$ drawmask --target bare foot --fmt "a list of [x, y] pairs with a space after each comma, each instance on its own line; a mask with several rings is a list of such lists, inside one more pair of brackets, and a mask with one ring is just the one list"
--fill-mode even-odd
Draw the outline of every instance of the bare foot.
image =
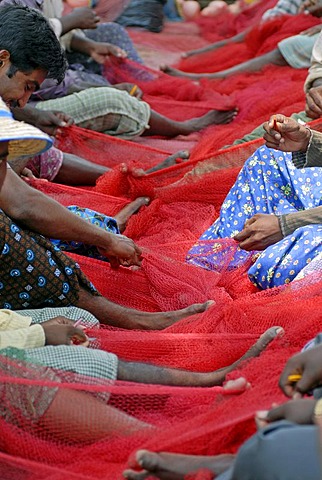
[[232, 466], [235, 459], [234, 455], [229, 454], [214, 456], [198, 456], [167, 453], [163, 452], [159, 453], [150, 452], [146, 450], [139, 450], [136, 454], [136, 460], [138, 464], [143, 470], [139, 472], [132, 470], [125, 470], [123, 473], [124, 477], [133, 480], [143, 480], [149, 478], [151, 475], [162, 480], [184, 480], [185, 476], [190, 473], [196, 472], [201, 469], [207, 469], [218, 475], [222, 473]]
[[173, 67], [171, 67], [167, 65], [160, 65], [160, 70], [169, 75], [177, 77], [187, 78], [191, 80], [199, 80], [205, 78], [217, 78], [217, 77], [216, 73], [191, 73], [182, 71]]
[[187, 150], [182, 150], [173, 154], [168, 157], [163, 161], [151, 168], [145, 171], [145, 173], [151, 173], [174, 165], [177, 163], [177, 159], [188, 160], [190, 156], [190, 152]]
[[131, 314], [131, 319], [134, 326], [131, 328], [139, 328], [147, 330], [161, 330], [168, 327], [181, 320], [185, 318], [196, 314], [205, 312], [207, 309], [215, 303], [213, 300], [208, 300], [207, 302], [200, 304], [194, 304], [182, 309], [173, 311], [165, 312], [148, 313], [146, 312], [134, 311]]
[[182, 122], [183, 127], [182, 134], [187, 134], [199, 131], [211, 125], [215, 125], [224, 124], [230, 123], [236, 117], [238, 113], [238, 108], [233, 109], [224, 111], [216, 110], [212, 110], [200, 117], [195, 118]]
[[230, 392], [234, 394], [238, 394], [243, 392], [251, 387], [250, 383], [243, 377], [239, 377], [238, 379], [232, 380], [227, 381], [223, 386], [223, 388], [226, 392]]
[[140, 208], [145, 205], [149, 205], [150, 199], [147, 197], [139, 197], [127, 205], [118, 213], [117, 213], [114, 217], [117, 222], [118, 226], [121, 233], [125, 230], [126, 225], [129, 219], [133, 214], [137, 213]]
[[[275, 327], [270, 328], [263, 333], [260, 337], [249, 349], [243, 356], [230, 365], [204, 375], [205, 382], [203, 382], [203, 386], [208, 386], [221, 385], [225, 381], [226, 375], [234, 370], [239, 367], [241, 363], [249, 359], [259, 356], [275, 338], [282, 336], [284, 333], [283, 327]], [[231, 385], [231, 389], [233, 389], [235, 385], [227, 383], [226, 388]]]

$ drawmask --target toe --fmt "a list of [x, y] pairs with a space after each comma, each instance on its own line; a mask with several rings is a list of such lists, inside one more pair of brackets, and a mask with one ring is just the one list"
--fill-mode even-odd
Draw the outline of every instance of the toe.
[[147, 479], [150, 475], [151, 477], [151, 473], [150, 473], [145, 470], [141, 472], [138, 472], [133, 470], [127, 469], [129, 470], [125, 470], [123, 473], [124, 478], [131, 480], [142, 480]]

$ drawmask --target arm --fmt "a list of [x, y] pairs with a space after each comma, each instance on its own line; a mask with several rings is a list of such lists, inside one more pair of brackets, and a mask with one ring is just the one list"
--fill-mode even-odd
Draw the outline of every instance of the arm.
[[74, 34], [71, 41], [70, 46], [72, 50], [81, 52], [93, 58], [96, 62], [100, 64], [104, 64], [107, 58], [111, 55], [121, 58], [126, 58], [127, 56], [126, 52], [122, 49], [116, 46], [109, 43], [102, 43], [93, 41], [83, 36], [77, 35], [79, 34]]
[[250, 30], [250, 28], [240, 33], [239, 33], [232, 37], [225, 39], [220, 40], [214, 43], [199, 49], [188, 51], [182, 54], [182, 57], [185, 58], [195, 55], [211, 51], [213, 51], [224, 46], [234, 43], [239, 43], [243, 41]]
[[31, 317], [21, 315], [10, 310], [0, 310], [0, 349], [8, 347], [13, 347], [21, 349], [38, 348], [47, 345], [69, 345], [75, 342], [84, 346], [88, 346], [88, 339], [82, 330], [74, 327], [74, 322], [64, 317], [56, 317], [40, 324], [31, 325], [32, 321]]
[[12, 347], [21, 348], [33, 348], [40, 347], [45, 345], [45, 335], [44, 330], [41, 325], [36, 325], [30, 326], [32, 321], [31, 317], [23, 316], [9, 310], [0, 310], [0, 348]]
[[92, 8], [86, 7], [81, 8], [76, 8], [70, 13], [61, 17], [60, 21], [62, 28], [62, 35], [63, 35], [74, 29], [95, 29], [100, 20], [99, 16], [96, 13]]
[[42, 130], [46, 133], [50, 135], [56, 135], [58, 128], [68, 126], [73, 124], [73, 119], [68, 115], [62, 112], [54, 111], [43, 111], [35, 108], [29, 105], [24, 106], [26, 107], [20, 108], [16, 107], [11, 109], [13, 115], [15, 119], [33, 125]]
[[68, 241], [73, 240], [96, 246], [101, 252], [109, 258], [111, 265], [115, 267], [124, 261], [127, 264], [140, 265], [140, 258], [141, 250], [135, 245], [133, 241], [121, 235], [115, 235], [87, 222], [69, 211], [54, 200], [27, 185], [17, 174], [8, 168], [0, 193], [0, 206], [8, 216], [28, 229], [48, 237], [62, 239]]
[[322, 224], [322, 205], [314, 208], [302, 211], [299, 211], [280, 216], [279, 218], [281, 231], [284, 237], [291, 234], [298, 228], [302, 227], [306, 225], [315, 224]]

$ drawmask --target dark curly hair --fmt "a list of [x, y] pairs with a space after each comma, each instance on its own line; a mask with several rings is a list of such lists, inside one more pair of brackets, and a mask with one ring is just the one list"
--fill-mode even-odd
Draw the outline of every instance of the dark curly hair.
[[47, 77], [56, 79], [59, 84], [63, 80], [67, 65], [65, 54], [54, 32], [46, 18], [39, 12], [34, 9], [22, 5], [17, 2], [11, 5], [1, 5], [0, 1], [0, 50], [7, 50], [10, 54], [11, 67], [8, 72], [8, 76], [12, 76], [18, 71], [29, 73], [36, 69], [42, 69], [47, 72]]

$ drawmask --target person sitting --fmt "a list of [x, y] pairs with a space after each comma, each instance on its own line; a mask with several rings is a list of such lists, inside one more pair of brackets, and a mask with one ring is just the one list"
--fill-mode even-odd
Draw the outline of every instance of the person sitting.
[[[231, 365], [212, 372], [197, 372], [155, 365], [151, 363], [131, 362], [123, 360], [116, 355], [98, 348], [99, 342], [94, 338], [88, 338], [85, 332], [89, 329], [98, 333], [99, 322], [93, 315], [86, 311], [77, 307], [45, 308], [34, 310], [13, 311], [6, 309], [0, 311], [0, 356], [10, 356], [10, 348], [23, 350], [25, 361], [64, 371], [74, 372], [79, 375], [111, 381], [120, 380], [141, 383], [174, 386], [207, 387], [222, 385], [227, 374], [237, 368], [243, 362], [260, 355], [275, 338], [280, 337], [283, 332], [282, 327], [271, 327], [238, 359]], [[242, 391], [247, 387], [247, 382], [241, 378], [236, 381], [232, 381], [228, 384], [229, 388], [233, 386]]]
[[248, 271], [249, 278], [258, 287], [262, 289], [269, 288], [291, 282], [304, 267], [321, 251], [322, 239], [322, 212], [321, 199], [322, 187], [319, 180], [321, 160], [321, 133], [314, 131], [290, 118], [279, 114], [274, 116], [264, 125], [266, 145], [261, 147], [247, 160], [222, 205], [219, 217], [215, 222], [200, 238], [196, 245], [192, 247], [187, 256], [187, 262], [209, 269], [215, 269], [221, 255], [213, 246], [216, 241], [228, 237], [234, 238], [240, 247], [230, 265], [239, 265], [247, 256], [245, 251], [257, 251], [256, 259]]
[[[186, 135], [203, 129], [210, 125], [217, 124], [223, 124], [231, 122], [237, 114], [237, 109], [231, 109], [226, 111], [212, 110], [202, 116], [184, 121], [175, 121], [152, 110], [147, 103], [138, 99], [126, 91], [107, 86], [90, 85], [86, 82], [79, 84], [74, 81], [74, 77], [71, 75], [58, 85], [54, 82], [48, 80], [45, 88], [31, 92], [32, 104], [39, 110], [61, 111], [73, 118], [76, 125], [126, 139], [131, 139], [141, 135], [159, 135], [172, 137], [179, 135]], [[6, 55], [16, 55], [14, 42], [10, 41], [7, 29], [14, 29], [15, 33], [21, 29], [19, 24], [1, 24], [0, 41], [0, 62]], [[105, 49], [90, 50], [91, 57], [100, 64], [104, 64], [109, 55], [110, 51]], [[74, 35], [71, 40], [71, 48], [77, 49], [83, 39]], [[28, 110], [19, 114], [15, 113], [17, 119], [28, 122], [30, 114]], [[19, 32], [27, 40], [21, 47], [25, 49], [23, 55], [28, 55], [29, 43], [25, 33]], [[24, 107], [26, 102], [19, 101], [18, 107]], [[1, 3], [0, 7], [4, 9], [11, 6]], [[10, 7], [17, 8], [17, 4]], [[3, 16], [3, 9], [0, 16]]]
[[[123, 361], [111, 353], [93, 348], [83, 348], [94, 346], [96, 339], [88, 339], [82, 328], [98, 329], [99, 325], [97, 320], [91, 313], [76, 307], [66, 307], [64, 308], [46, 308], [35, 310], [12, 311], [0, 309], [0, 361], [5, 357], [26, 362], [29, 373], [41, 365], [50, 368], [43, 371], [44, 375], [40, 374], [40, 380], [64, 380], [64, 372], [71, 372], [93, 378], [112, 381], [116, 379], [141, 383], [186, 386], [210, 386], [222, 384], [227, 374], [246, 360], [259, 355], [284, 330], [280, 327], [269, 328], [242, 357], [229, 366], [213, 372], [201, 373], [171, 368], [158, 367], [153, 364]], [[5, 166], [5, 156], [18, 157], [41, 152], [49, 148], [52, 143], [50, 137], [33, 127], [13, 120], [8, 110], [1, 110], [0, 141], [0, 168], [2, 177]], [[56, 395], [52, 392], [47, 395], [42, 391], [42, 401], [37, 397], [40, 405], [35, 404], [34, 416], [44, 414], [43, 402], [48, 410]], [[25, 420], [26, 414], [23, 404], [24, 397], [18, 387], [16, 394], [16, 399]], [[242, 379], [228, 383], [228, 388], [246, 389], [246, 381]], [[30, 273], [36, 266], [31, 247], [27, 252], [29, 266], [26, 270]], [[42, 276], [38, 276], [38, 285], [46, 286], [46, 265], [43, 266]], [[29, 288], [19, 294], [20, 298], [27, 302], [33, 286], [29, 284]], [[74, 442], [88, 437], [80, 437], [77, 429], [69, 433]], [[11, 396], [3, 385], [2, 398], [5, 403]], [[7, 237], [2, 250], [8, 256], [10, 248]], [[124, 414], [125, 421], [135, 424], [134, 420]], [[12, 420], [10, 407], [4, 416]], [[10, 272], [12, 276], [20, 275], [17, 269]], [[21, 239], [15, 229], [16, 240], [20, 243]], [[17, 349], [23, 350], [23, 355], [16, 352]], [[90, 436], [94, 439], [96, 434], [92, 432]], [[103, 420], [109, 411], [107, 407]], [[15, 366], [9, 373], [15, 372]], [[140, 428], [140, 421], [135, 427]], [[5, 367], [0, 365], [0, 371]], [[106, 429], [105, 436], [110, 430]], [[2, 184], [1, 189], [6, 187]], [[69, 421], [67, 416], [67, 426]]]
[[[37, 178], [46, 180], [57, 183], [73, 186], [95, 186], [97, 181], [101, 175], [105, 174], [110, 168], [87, 160], [84, 158], [74, 154], [64, 152], [52, 146], [48, 151], [29, 159], [19, 159], [15, 161], [11, 160], [9, 163], [16, 173], [26, 179], [32, 179]], [[175, 165], [178, 160], [185, 161], [189, 159], [190, 153], [188, 150], [182, 150], [168, 156], [162, 161], [147, 170], [135, 169], [135, 176], [141, 176]], [[128, 168], [123, 162], [120, 167], [124, 173]], [[142, 204], [146, 204], [145, 200]]]
[[[322, 475], [319, 439], [322, 434], [318, 432], [322, 427], [322, 398], [299, 398], [322, 384], [322, 346], [317, 343], [314, 347], [301, 353], [297, 354], [289, 359], [281, 375], [279, 384], [283, 392], [294, 399], [268, 411], [257, 412], [256, 419], [260, 431], [242, 445], [237, 455], [225, 454], [214, 456], [199, 456], [175, 454], [165, 452], [157, 453], [143, 450], [136, 453], [136, 461], [140, 470], [126, 469], [123, 474], [128, 480], [143, 480], [149, 478], [157, 478], [161, 480], [172, 478], [178, 480], [186, 478], [186, 475], [194, 473], [201, 469], [206, 469], [213, 473], [216, 480], [272, 480], [290, 480], [301, 479], [319, 480]], [[288, 376], [296, 374], [300, 378], [296, 381], [291, 381]]]
[[[153, 313], [141, 312], [120, 306], [102, 297], [80, 269], [78, 265], [65, 255], [46, 238], [61, 239], [67, 242], [73, 241], [96, 246], [100, 254], [108, 258], [112, 266], [116, 268], [120, 265], [128, 266], [141, 264], [141, 249], [131, 240], [121, 235], [114, 234], [85, 221], [42, 193], [30, 187], [14, 173], [12, 169], [7, 169], [5, 160], [1, 165], [0, 219], [3, 243], [8, 247], [2, 249], [2, 281], [3, 285], [1, 302], [2, 308], [36, 308], [48, 305], [61, 306], [76, 305], [92, 312], [100, 321], [122, 326], [126, 328], [163, 328], [186, 316], [205, 311], [212, 302], [192, 305], [174, 312], [162, 313]], [[7, 122], [12, 121], [11, 115], [7, 106], [16, 103], [23, 105], [28, 101], [31, 91], [35, 90], [48, 73], [58, 79], [65, 69], [65, 60], [59, 42], [47, 21], [38, 11], [21, 6], [7, 6], [2, 8], [0, 33], [4, 33], [2, 26], [10, 24], [7, 41], [15, 45], [16, 55], [12, 56], [5, 54], [0, 67], [6, 73], [0, 79], [3, 98], [0, 109]], [[29, 37], [28, 56], [24, 48], [26, 42], [24, 34]], [[18, 36], [13, 27], [18, 24], [21, 28], [22, 35]], [[6, 145], [0, 148], [2, 158], [7, 156]], [[39, 38], [46, 38], [46, 42], [39, 43]], [[17, 275], [10, 275], [11, 271], [16, 271]], [[30, 260], [36, 264], [30, 266]], [[32, 152], [28, 152], [28, 156], [32, 156]]]
[[226, 13], [231, 13], [237, 15], [241, 10], [241, 4], [240, 0], [177, 0], [177, 7], [178, 11], [184, 20], [193, 20], [197, 19], [200, 15], [208, 17], [214, 17], [219, 14]]
[[[192, 80], [199, 80], [204, 78], [213, 79], [227, 78], [234, 75], [246, 72], [257, 72], [266, 66], [271, 64], [279, 66], [290, 66], [296, 69], [309, 68], [313, 48], [316, 41], [321, 30], [322, 24], [312, 27], [298, 35], [291, 36], [279, 42], [276, 48], [268, 52], [224, 70], [213, 73], [188, 73], [174, 68], [167, 65], [161, 65], [161, 70], [171, 75], [181, 77], [188, 78]], [[318, 17], [322, 14], [321, 5], [319, 8], [311, 11]], [[241, 41], [243, 37], [239, 36], [237, 41]], [[203, 51], [214, 50], [209, 48]]]
[[[1, 417], [7, 422], [25, 430], [33, 432], [41, 436], [44, 431], [46, 436], [63, 442], [82, 443], [95, 442], [111, 436], [128, 435], [153, 426], [145, 423], [108, 404], [110, 395], [109, 386], [116, 380], [121, 380], [139, 383], [186, 386], [201, 386], [220, 385], [224, 379], [225, 373], [238, 366], [240, 362], [260, 354], [278, 334], [277, 329], [270, 329], [235, 364], [216, 372], [199, 373], [171, 368], [158, 367], [147, 363], [127, 362], [120, 359], [115, 354], [92, 348], [84, 348], [88, 343], [88, 339], [82, 330], [73, 326], [77, 317], [81, 315], [83, 324], [92, 327], [98, 322], [91, 314], [78, 308], [72, 307], [63, 309], [47, 308], [34, 311], [13, 312], [8, 310], [0, 310], [0, 373], [13, 382], [9, 389], [6, 383], [2, 383], [0, 387], [2, 402]], [[223, 387], [224, 391], [243, 392], [247, 387], [246, 379], [240, 378], [228, 381]], [[89, 394], [86, 390], [88, 378], [91, 385], [98, 385], [105, 388], [94, 394]], [[26, 385], [13, 385], [16, 378], [28, 379], [30, 383]], [[67, 388], [66, 384], [76, 382], [82, 389]], [[48, 386], [48, 382], [55, 382], [57, 387]], [[65, 383], [65, 388], [59, 388], [59, 383]], [[32, 401], [33, 409], [27, 407]], [[59, 429], [62, 421], [65, 428]]]
[[[312, 4], [306, 5], [308, 2], [308, 0], [278, 0], [276, 4], [273, 8], [266, 10], [262, 16], [261, 21], [262, 23], [268, 20], [276, 18], [282, 15], [295, 15], [302, 11], [305, 8], [312, 9]], [[223, 39], [199, 49], [188, 51], [183, 53], [182, 56], [184, 58], [210, 51], [213, 51], [224, 46], [235, 43], [239, 43], [245, 40], [246, 36], [249, 32], [251, 28], [249, 28], [232, 37]]]

